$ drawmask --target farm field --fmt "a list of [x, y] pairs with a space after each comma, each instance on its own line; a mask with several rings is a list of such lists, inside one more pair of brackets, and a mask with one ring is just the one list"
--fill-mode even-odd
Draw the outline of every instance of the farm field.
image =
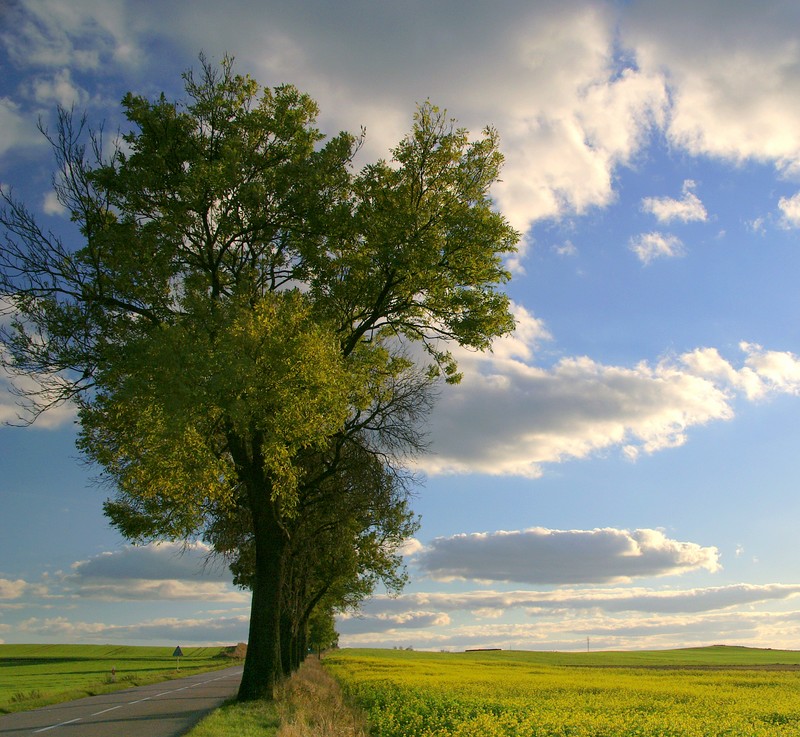
[[[193, 674], [230, 666], [235, 663], [224, 654], [225, 648], [215, 647], [182, 648], [184, 656], [179, 661], [171, 655], [175, 648], [95, 645], [16, 645], [0, 644], [0, 714], [36, 708], [49, 704]], [[112, 679], [112, 668], [117, 672]]]
[[375, 737], [594, 737], [776, 737], [800, 734], [800, 652], [718, 646], [668, 651], [573, 653], [515, 652], [431, 653], [383, 650], [343, 650], [326, 656], [325, 668], [339, 681], [348, 697], [366, 712]]

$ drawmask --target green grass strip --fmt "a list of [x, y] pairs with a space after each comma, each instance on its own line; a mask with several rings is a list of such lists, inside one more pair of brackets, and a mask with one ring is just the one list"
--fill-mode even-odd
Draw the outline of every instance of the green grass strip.
[[171, 656], [174, 648], [113, 646], [23, 645], [0, 645], [0, 714], [24, 711], [52, 704], [225, 668], [240, 662], [225, 656], [226, 648], [183, 648], [184, 656], [179, 660]]
[[277, 705], [273, 702], [254, 701], [242, 703], [231, 702], [213, 712], [199, 723], [186, 737], [275, 737], [280, 723], [280, 718]]

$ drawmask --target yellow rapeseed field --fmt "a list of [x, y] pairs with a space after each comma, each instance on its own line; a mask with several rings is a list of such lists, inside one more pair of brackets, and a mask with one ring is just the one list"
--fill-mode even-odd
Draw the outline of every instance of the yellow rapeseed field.
[[346, 694], [367, 713], [375, 737], [719, 737], [775, 737], [800, 735], [800, 669], [777, 656], [757, 659], [750, 665], [740, 651], [735, 664], [720, 663], [718, 649], [709, 648], [706, 666], [696, 651], [677, 651], [649, 664], [628, 665], [625, 657], [572, 659], [538, 653], [420, 653], [384, 650], [345, 650], [326, 657], [326, 668], [340, 681]]

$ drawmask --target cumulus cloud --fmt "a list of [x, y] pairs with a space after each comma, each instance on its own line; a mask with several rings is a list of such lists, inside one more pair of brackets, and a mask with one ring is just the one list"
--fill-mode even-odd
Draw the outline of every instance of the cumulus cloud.
[[800, 228], [800, 192], [790, 197], [784, 197], [779, 200], [779, 208], [782, 215], [781, 222], [785, 228], [793, 229]]
[[[168, 35], [171, 46], [193, 57], [202, 48], [214, 58], [234, 49], [243, 71], [251, 71], [267, 85], [291, 82], [310, 92], [321, 104], [324, 130], [368, 128], [365, 155], [384, 155], [407, 129], [414, 104], [428, 98], [447, 109], [474, 132], [489, 123], [501, 131], [507, 167], [494, 195], [513, 224], [522, 230], [540, 219], [585, 211], [614, 201], [615, 169], [634, 162], [653, 129], [665, 130], [672, 143], [694, 154], [713, 154], [736, 160], [751, 158], [775, 162], [784, 172], [794, 171], [800, 161], [800, 94], [796, 69], [800, 55], [793, 32], [798, 18], [794, 2], [773, 3], [766, 14], [755, 0], [730, 5], [724, 1], [664, 3], [646, 0], [616, 10], [613, 5], [580, 0], [506, 3], [502, 14], [488, 6], [471, 6], [468, 13], [455, 1], [417, 6], [412, 14], [390, 4], [329, 4], [315, 0], [298, 4], [261, 4], [243, 0], [223, 5], [209, 0], [171, 7], [165, 24], [163, 4], [148, 0], [76, 0], [67, 7], [55, 0], [23, 0], [4, 9], [5, 31], [0, 37], [13, 61], [22, 68], [33, 66], [53, 73], [40, 75], [39, 95], [63, 101], [81, 91], [73, 81], [76, 71], [126, 70], [146, 60], [145, 45]], [[688, 189], [682, 199], [653, 198], [653, 207], [669, 219], [700, 219], [705, 208]]]
[[674, 258], [684, 255], [684, 249], [682, 241], [676, 236], [654, 231], [640, 234], [632, 238], [630, 242], [630, 248], [645, 265], [659, 258]]
[[692, 180], [685, 180], [683, 184], [683, 197], [679, 200], [667, 197], [652, 197], [644, 198], [642, 202], [643, 211], [653, 214], [660, 223], [668, 223], [676, 220], [681, 222], [702, 221], [707, 220], [707, 213], [704, 206], [693, 190], [697, 184]]
[[14, 627], [15, 631], [27, 638], [42, 638], [48, 641], [66, 641], [78, 643], [139, 641], [161, 642], [165, 644], [186, 643], [212, 645], [223, 645], [247, 640], [249, 616], [243, 615], [212, 618], [161, 618], [123, 625], [111, 625], [101, 622], [89, 622], [71, 619], [62, 616], [50, 618], [28, 618]]
[[[615, 167], [629, 163], [646, 140], [651, 126], [663, 124], [668, 99], [662, 73], [644, 72], [633, 63], [621, 68], [617, 57], [616, 17], [608, 5], [573, 0], [532, 4], [514, 0], [500, 13], [490, 6], [473, 5], [466, 14], [457, 1], [416, 5], [412, 14], [390, 4], [331, 4], [312, 0], [299, 4], [256, 4], [245, 0], [224, 5], [206, 0], [170, 8], [170, 24], [164, 25], [162, 4], [151, 2], [114, 2], [102, 13], [96, 0], [82, 0], [62, 25], [45, 18], [44, 1], [27, 0], [28, 13], [20, 25], [20, 40], [6, 39], [19, 61], [23, 45], [39, 63], [90, 65], [118, 57], [125, 40], [134, 49], [169, 32], [169, 41], [193, 56], [200, 48], [217, 58], [234, 49], [242, 69], [253, 73], [266, 85], [292, 82], [313, 95], [321, 105], [323, 128], [329, 130], [367, 128], [366, 157], [384, 156], [408, 129], [415, 104], [428, 99], [446, 109], [474, 133], [491, 124], [502, 133], [502, 147], [508, 162], [495, 196], [512, 223], [522, 231], [537, 220], [612, 202]], [[99, 39], [94, 45], [79, 43], [91, 27]], [[75, 58], [78, 48], [92, 48], [93, 55], [84, 59]], [[216, 29], [211, 39], [207, 27]]]
[[586, 638], [590, 636], [592, 649], [641, 649], [644, 641], [649, 649], [701, 646], [721, 642], [751, 646], [793, 649], [800, 634], [800, 616], [795, 612], [769, 612], [744, 610], [693, 614], [642, 614], [638, 616], [606, 614], [595, 611], [570, 614], [560, 611], [549, 617], [538, 616], [525, 622], [470, 622], [443, 628], [422, 628], [414, 630], [343, 635], [339, 643], [346, 647], [392, 646], [398, 642], [420, 648], [458, 650], [470, 647], [494, 647], [513, 650], [586, 651]]
[[[593, 649], [640, 649], [644, 641], [649, 649], [699, 646], [720, 642], [744, 644], [756, 647], [794, 647], [800, 632], [800, 616], [791, 603], [800, 593], [799, 585], [769, 584], [757, 585], [739, 584], [727, 586], [683, 590], [630, 588], [560, 588], [553, 591], [479, 591], [407, 594], [397, 598], [377, 597], [365, 605], [365, 621], [402, 619], [404, 613], [427, 612], [428, 619], [419, 619], [419, 627], [387, 629], [342, 628], [341, 645], [346, 646], [391, 646], [399, 643], [433, 649], [462, 649], [466, 647], [498, 647], [509, 649], [585, 650], [588, 635]], [[424, 623], [437, 615], [455, 613], [446, 627]], [[514, 616], [514, 610], [524, 612], [524, 619]], [[775, 603], [786, 601], [782, 611]]]
[[668, 539], [661, 531], [646, 529], [631, 531], [614, 529], [572, 530], [567, 531], [533, 528], [522, 531], [462, 534], [434, 540], [417, 558], [417, 565], [427, 574], [438, 580], [464, 579], [542, 584], [565, 584], [627, 581], [633, 578], [671, 575], [702, 569], [713, 572], [719, 568], [719, 554], [716, 548]]
[[740, 397], [754, 402], [778, 394], [800, 394], [800, 358], [791, 352], [767, 350], [756, 344], [742, 342], [743, 363], [738, 366], [721, 356], [716, 348], [701, 348], [651, 364], [644, 361], [630, 367], [603, 364], [586, 357], [564, 358], [549, 368], [532, 365], [540, 341], [547, 339], [546, 328], [526, 312], [521, 321], [526, 330], [498, 343], [495, 353], [481, 354], [462, 352], [458, 354], [464, 377], [461, 384], [444, 392], [430, 421], [431, 453], [419, 459], [419, 468], [429, 474], [470, 473], [540, 477], [544, 464], [585, 457], [616, 446], [630, 459], [685, 444], [691, 427], [733, 418], [735, 403]]
[[43, 203], [43, 212], [48, 215], [61, 216], [67, 214], [67, 210], [58, 199], [56, 192], [52, 191], [46, 194]]
[[791, 352], [767, 350], [758, 344], [743, 342], [739, 346], [746, 355], [746, 366], [736, 375], [743, 380], [748, 397], [753, 398], [759, 398], [769, 394], [785, 394], [796, 395], [800, 394], [800, 358]]
[[0, 599], [4, 600], [19, 599], [30, 585], [22, 579], [13, 580], [0, 578]]
[[99, 71], [103, 65], [113, 61], [130, 63], [137, 59], [131, 48], [131, 39], [138, 24], [134, 8], [121, 0], [76, 0], [67, 5], [55, 0], [21, 0], [16, 3], [6, 4], [2, 11], [3, 25], [0, 40], [15, 63], [23, 67], [30, 66]]
[[[32, 379], [22, 376], [11, 376], [0, 366], [0, 424], [21, 425], [32, 419], [30, 404], [25, 398], [24, 392], [38, 390], [38, 386]], [[77, 412], [73, 403], [65, 402], [49, 409], [37, 417], [33, 428], [38, 429], [57, 429], [74, 422]]]
[[342, 634], [351, 634], [389, 632], [405, 629], [413, 629], [448, 626], [451, 622], [450, 617], [445, 613], [418, 611], [411, 611], [395, 614], [382, 613], [374, 615], [352, 614], [348, 613], [337, 617], [337, 630]]
[[106, 601], [123, 601], [130, 600], [149, 601], [180, 600], [224, 602], [249, 602], [249, 594], [235, 589], [223, 582], [194, 582], [175, 580], [142, 580], [134, 579], [128, 581], [100, 580], [82, 581], [75, 592], [81, 598]]
[[363, 609], [367, 617], [398, 616], [408, 612], [425, 611], [442, 613], [469, 612], [480, 617], [499, 616], [510, 610], [523, 610], [534, 616], [590, 609], [610, 613], [638, 611], [659, 614], [710, 612], [771, 601], [792, 599], [800, 594], [800, 584], [748, 584], [742, 583], [723, 586], [684, 589], [668, 588], [621, 587], [581, 588], [560, 587], [554, 590], [520, 590], [504, 591], [482, 590], [404, 594], [398, 597], [376, 596], [364, 605]]
[[8, 98], [0, 97], [0, 155], [19, 148], [40, 145], [44, 143], [43, 137], [39, 135], [36, 129], [34, 120], [28, 119], [18, 103]]
[[800, 53], [795, 32], [799, 18], [797, 5], [789, 1], [771, 2], [768, 14], [756, 0], [746, 0], [733, 4], [720, 0], [698, 3], [686, 0], [668, 3], [646, 0], [626, 7], [621, 26], [621, 34], [626, 44], [633, 49], [640, 67], [648, 71], [666, 70], [671, 93], [671, 107], [667, 131], [672, 142], [695, 155], [708, 154], [738, 161], [749, 158], [775, 162], [782, 171], [795, 169], [800, 158], [800, 79], [797, 74]]
[[186, 544], [165, 542], [139, 546], [128, 545], [116, 551], [103, 553], [87, 560], [74, 563], [72, 568], [76, 579], [83, 580], [97, 578], [162, 580], [171, 579], [229, 581], [231, 576], [224, 567], [218, 564], [206, 566], [211, 550], [207, 545], [200, 543]]
[[50, 107], [57, 105], [70, 110], [74, 105], [76, 109], [86, 105], [88, 98], [87, 92], [75, 83], [69, 69], [60, 69], [51, 76], [40, 75], [30, 81], [29, 86], [30, 95], [37, 103]]
[[113, 601], [126, 600], [191, 600], [247, 602], [250, 594], [232, 588], [229, 570], [218, 562], [208, 564], [209, 548], [201, 542], [185, 546], [178, 543], [161, 543], [142, 546], [127, 546], [117, 551], [104, 553], [87, 560], [74, 563], [70, 574], [65, 577], [63, 583], [67, 590], [83, 598]]

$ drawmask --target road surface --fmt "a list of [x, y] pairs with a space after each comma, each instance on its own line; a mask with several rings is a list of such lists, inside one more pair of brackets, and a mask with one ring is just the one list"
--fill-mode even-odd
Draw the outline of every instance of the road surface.
[[179, 679], [59, 704], [31, 711], [0, 716], [0, 737], [31, 737], [38, 734], [47, 737], [176, 737], [185, 733], [207, 713], [235, 695], [241, 679], [242, 665]]

